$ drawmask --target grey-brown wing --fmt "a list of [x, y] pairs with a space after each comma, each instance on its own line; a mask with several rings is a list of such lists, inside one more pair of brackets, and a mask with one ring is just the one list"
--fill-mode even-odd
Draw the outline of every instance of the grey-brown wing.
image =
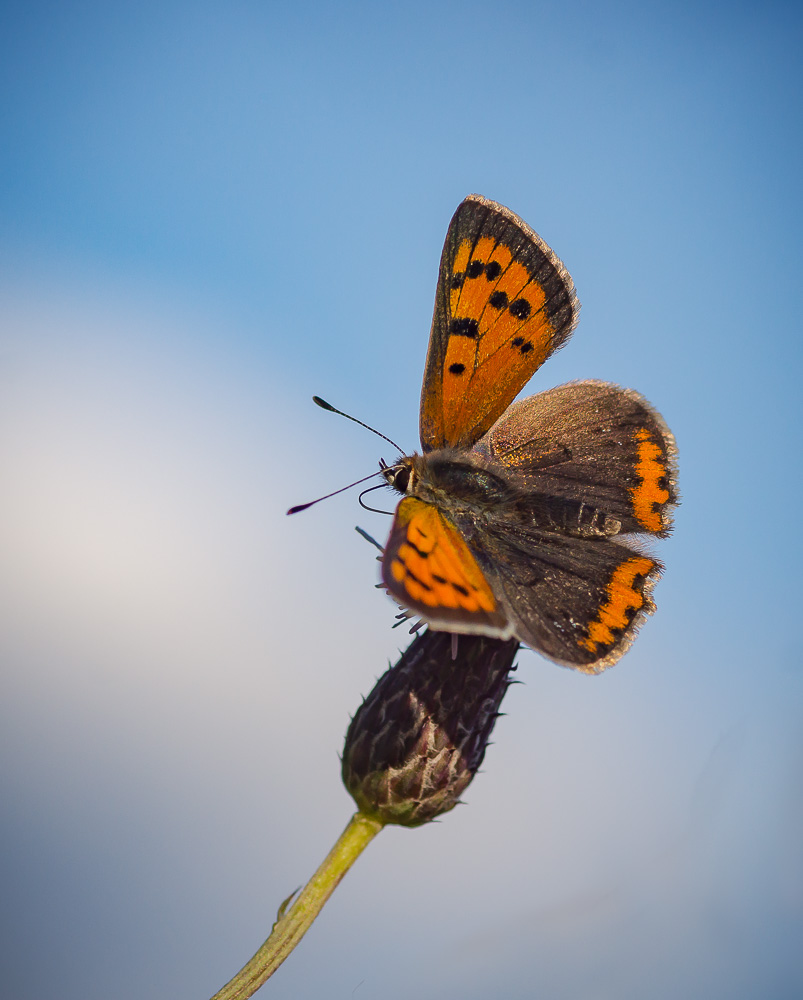
[[672, 511], [678, 500], [676, 481], [676, 449], [674, 439], [660, 415], [638, 393], [609, 383], [586, 381], [560, 386], [513, 404], [475, 446], [475, 450], [491, 462], [502, 466], [524, 490], [586, 505], [620, 520], [622, 531], [666, 536], [671, 529]]
[[663, 566], [657, 560], [636, 549], [607, 538], [578, 538], [493, 519], [481, 523], [459, 518], [458, 523], [517, 639], [557, 663], [594, 674], [617, 661], [630, 645], [642, 620], [655, 609], [650, 594]]

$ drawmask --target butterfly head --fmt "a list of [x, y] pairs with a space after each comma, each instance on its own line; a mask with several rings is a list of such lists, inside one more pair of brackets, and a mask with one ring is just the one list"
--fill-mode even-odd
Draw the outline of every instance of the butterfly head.
[[395, 464], [382, 466], [382, 473], [388, 485], [403, 495], [410, 495], [415, 493], [418, 478], [416, 470], [417, 461], [420, 461], [420, 456], [413, 455], [400, 458]]

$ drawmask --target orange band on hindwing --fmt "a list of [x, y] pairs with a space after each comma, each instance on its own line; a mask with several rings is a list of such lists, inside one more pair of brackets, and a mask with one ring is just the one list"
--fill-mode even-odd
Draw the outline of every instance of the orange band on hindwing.
[[616, 644], [625, 630], [629, 627], [640, 611], [650, 607], [645, 588], [648, 579], [659, 567], [655, 561], [643, 556], [633, 556], [616, 567], [606, 588], [606, 600], [599, 609], [597, 616], [587, 627], [587, 638], [579, 640], [579, 645], [593, 653], [602, 653]]

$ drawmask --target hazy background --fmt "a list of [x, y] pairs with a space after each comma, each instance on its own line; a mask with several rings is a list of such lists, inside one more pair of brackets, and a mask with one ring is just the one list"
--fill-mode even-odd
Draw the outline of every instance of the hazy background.
[[801, 654], [801, 17], [798, 3], [227, 3], [26, 3], [0, 7], [0, 656], [2, 997], [202, 1000], [222, 986], [267, 935], [279, 903], [312, 873], [352, 813], [337, 761], [350, 714], [407, 637], [390, 629], [395, 607], [375, 589], [375, 553], [352, 529], [356, 523], [383, 537], [390, 519], [361, 511], [352, 492], [288, 521], [283, 511], [372, 471], [391, 447], [308, 402], [318, 392], [412, 449], [439, 255], [448, 222], [460, 199], [473, 190], [511, 206], [553, 246], [573, 275], [584, 310], [574, 340], [535, 376], [530, 391], [589, 376], [638, 388], [661, 410], [679, 440], [682, 500], [675, 537], [658, 547], [668, 569], [656, 592], [659, 610], [624, 661], [599, 679], [572, 674], [525, 651], [483, 770], [458, 810], [427, 829], [384, 831], [358, 862], [299, 948], [264, 989], [264, 997], [634, 1000], [793, 998], [803, 994], [803, 664]]

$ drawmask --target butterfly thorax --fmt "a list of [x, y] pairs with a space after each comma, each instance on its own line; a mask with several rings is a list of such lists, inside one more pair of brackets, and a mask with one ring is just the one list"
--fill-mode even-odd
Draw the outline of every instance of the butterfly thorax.
[[385, 470], [385, 477], [390, 485], [404, 495], [414, 497], [443, 509], [476, 514], [492, 508], [498, 512], [504, 509], [514, 501], [516, 492], [503, 478], [481, 464], [471, 461], [465, 453], [450, 449], [442, 449], [423, 455], [415, 454], [403, 458], [395, 465]]

